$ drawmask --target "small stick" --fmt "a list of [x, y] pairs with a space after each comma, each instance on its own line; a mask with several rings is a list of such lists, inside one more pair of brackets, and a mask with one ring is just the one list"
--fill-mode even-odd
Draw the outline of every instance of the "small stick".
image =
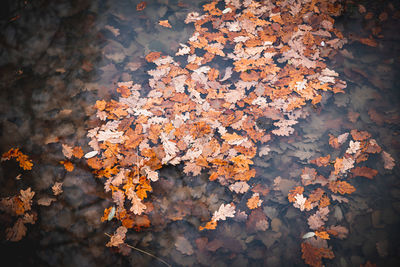
[[[156, 259], [168, 266], [171, 267], [171, 265], [167, 263], [167, 262], [160, 258], [150, 253], [138, 248], [132, 246], [128, 244], [125, 244], [129, 247], [133, 249], [143, 253]], [[107, 233], [105, 233], [105, 235], [111, 238], [111, 235]]]

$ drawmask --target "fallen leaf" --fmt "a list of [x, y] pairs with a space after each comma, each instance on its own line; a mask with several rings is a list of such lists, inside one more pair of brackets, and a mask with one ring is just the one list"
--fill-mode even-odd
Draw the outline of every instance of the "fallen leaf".
[[234, 217], [235, 211], [235, 205], [233, 204], [221, 204], [221, 205], [218, 210], [219, 211], [215, 211], [212, 218], [213, 221], [226, 220], [227, 217]]
[[184, 237], [182, 236], [178, 236], [175, 242], [175, 246], [177, 250], [181, 252], [183, 254], [188, 255], [192, 255], [194, 251], [192, 246], [188, 240]]
[[384, 163], [384, 168], [389, 170], [393, 169], [395, 165], [395, 161], [392, 156], [388, 153], [384, 151], [382, 151], [382, 156]]
[[168, 20], [160, 20], [159, 23], [159, 25], [164, 26], [162, 27], [172, 28], [172, 27], [169, 22]]
[[148, 4], [144, 1], [140, 2], [138, 5], [137, 3], [136, 9], [137, 11], [141, 11], [145, 9], [147, 5]]
[[62, 152], [66, 158], [70, 159], [72, 157], [73, 153], [73, 148], [70, 146], [66, 144], [62, 144]]
[[353, 193], [356, 190], [354, 186], [351, 185], [345, 181], [331, 181], [328, 186], [331, 191], [335, 193], [345, 194], [349, 194]]
[[74, 165], [69, 161], [60, 161], [60, 164], [63, 164], [65, 169], [69, 172], [72, 172], [74, 169]]
[[12, 228], [7, 228], [6, 231], [6, 240], [8, 240], [14, 242], [20, 241], [26, 234], [27, 229], [23, 222], [23, 220], [22, 218], [18, 218], [18, 220], [17, 220]]
[[49, 206], [53, 201], [57, 201], [56, 200], [55, 198], [47, 197], [43, 197], [41, 198], [37, 201], [38, 205], [47, 206]]
[[63, 192], [62, 187], [63, 183], [61, 182], [56, 182], [52, 187], [53, 194], [56, 196], [62, 193]]
[[364, 166], [362, 167], [357, 167], [351, 170], [352, 174], [353, 172], [354, 177], [360, 176], [363, 177], [370, 179], [371, 179], [378, 174], [378, 171], [374, 169], [372, 169]]
[[254, 209], [261, 206], [261, 205], [263, 201], [259, 199], [259, 195], [258, 193], [254, 193], [252, 197], [248, 199], [247, 203], [247, 207], [250, 209]]

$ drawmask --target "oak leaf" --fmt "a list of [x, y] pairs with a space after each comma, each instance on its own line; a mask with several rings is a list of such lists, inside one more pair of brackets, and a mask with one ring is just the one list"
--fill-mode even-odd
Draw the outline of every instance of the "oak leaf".
[[293, 189], [289, 191], [288, 198], [289, 202], [294, 202], [296, 201], [295, 196], [299, 194], [300, 195], [302, 195], [304, 191], [304, 187], [300, 186], [298, 186]]
[[66, 171], [67, 170], [68, 172], [72, 172], [74, 169], [74, 165], [69, 161], [60, 161], [60, 164], [63, 164]]
[[72, 157], [73, 153], [73, 148], [70, 146], [66, 144], [62, 144], [62, 152], [66, 158], [70, 159]]
[[374, 169], [372, 169], [364, 166], [362, 167], [357, 167], [351, 170], [352, 174], [353, 172], [354, 177], [360, 176], [363, 177], [370, 179], [371, 179], [378, 174], [378, 171]]
[[310, 161], [310, 163], [315, 164], [319, 167], [325, 166], [325, 167], [329, 165], [330, 163], [330, 155], [329, 155], [325, 157], [321, 157], [323, 156], [317, 158]]
[[356, 190], [354, 186], [351, 185], [345, 181], [331, 181], [328, 186], [328, 187], [331, 191], [335, 193], [346, 194], [350, 194], [354, 192]]
[[207, 222], [205, 226], [204, 227], [200, 226], [199, 225], [199, 230], [201, 231], [206, 229], [211, 230], [212, 230], [216, 229], [217, 223], [218, 222], [214, 220], [210, 220], [212, 221]]
[[72, 151], [73, 156], [79, 159], [83, 157], [84, 154], [82, 148], [80, 147], [74, 147]]
[[237, 182], [233, 184], [230, 185], [229, 188], [231, 191], [238, 193], [243, 193], [247, 192], [250, 187], [249, 186], [246, 182], [244, 182], [240, 181], [242, 182]]
[[331, 259], [335, 258], [333, 253], [329, 248], [325, 248], [321, 247], [322, 248], [315, 247], [310, 244], [306, 242], [303, 242], [302, 244], [301, 242], [302, 258], [305, 262], [307, 264], [313, 267], [321, 267], [322, 265], [322, 259], [324, 258]]
[[212, 220], [217, 221], [222, 220], [226, 220], [227, 217], [234, 217], [235, 212], [235, 206], [232, 202], [232, 204], [221, 204], [221, 205], [218, 210], [214, 212], [212, 219]]
[[323, 239], [329, 240], [330, 238], [329, 239], [329, 234], [325, 231], [315, 231], [315, 235]]
[[247, 203], [247, 207], [250, 209], [254, 209], [260, 207], [263, 201], [261, 199], [260, 201], [259, 195], [258, 193], [254, 193], [252, 197], [248, 199]]
[[382, 156], [384, 163], [384, 168], [389, 170], [393, 169], [395, 165], [395, 161], [392, 156], [388, 153], [384, 151], [382, 151]]
[[126, 237], [127, 229], [126, 227], [122, 226], [121, 225], [111, 237], [109, 242], [105, 245], [108, 247], [110, 247], [114, 246], [118, 247], [118, 246], [123, 244]]
[[160, 57], [162, 53], [160, 52], [152, 52], [148, 54], [147, 53], [146, 58], [145, 56], [146, 61], [150, 62], [154, 62], [156, 59], [160, 58]]
[[145, 9], [147, 5], [148, 4], [144, 1], [140, 2], [138, 5], [137, 3], [136, 9], [137, 11], [141, 11]]
[[26, 234], [27, 229], [26, 226], [25, 226], [22, 218], [18, 218], [18, 220], [17, 220], [12, 228], [7, 228], [6, 231], [6, 240], [8, 240], [14, 242], [20, 241]]

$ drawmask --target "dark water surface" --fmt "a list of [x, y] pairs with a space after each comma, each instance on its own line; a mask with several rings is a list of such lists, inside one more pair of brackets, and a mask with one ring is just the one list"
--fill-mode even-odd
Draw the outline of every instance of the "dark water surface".
[[[110, 1], [102, 0], [42, 1], [10, 1], [2, 6], [0, 16], [0, 152], [4, 153], [12, 147], [20, 147], [35, 163], [34, 169], [23, 173], [13, 161], [2, 162], [0, 170], [0, 197], [14, 195], [22, 188], [32, 187], [38, 197], [51, 194], [51, 186], [56, 182], [63, 182], [64, 193], [48, 207], [33, 206], [39, 217], [35, 225], [28, 225], [27, 237], [16, 243], [4, 241], [4, 227], [1, 228], [1, 255], [17, 253], [18, 257], [5, 256], [7, 266], [164, 266], [160, 261], [134, 250], [126, 257], [105, 246], [109, 239], [104, 233], [112, 233], [118, 224], [114, 221], [101, 223], [100, 219], [104, 209], [110, 206], [111, 197], [104, 192], [102, 182], [94, 177], [83, 160], [77, 163], [73, 172], [66, 172], [58, 162], [65, 159], [61, 151], [61, 142], [83, 146], [89, 152], [87, 130], [96, 126], [95, 111], [92, 107], [96, 100], [117, 98], [116, 82], [132, 80], [142, 85], [149, 78], [146, 71], [151, 68], [144, 58], [150, 51], [160, 51], [167, 55], [175, 55], [180, 43], [185, 43], [193, 32], [193, 26], [184, 23], [187, 13], [194, 11], [201, 12], [204, 1], [149, 0], [147, 6], [141, 13], [136, 11], [137, 0]], [[232, 220], [219, 224], [217, 230], [198, 232], [199, 217], [210, 216], [203, 211], [216, 211], [221, 203], [232, 202], [232, 194], [217, 184], [209, 183], [206, 172], [198, 177], [185, 176], [181, 168], [165, 167], [160, 172], [161, 180], [155, 183], [151, 199], [165, 210], [171, 210], [168, 219], [179, 217], [180, 212], [191, 213], [185, 219], [163, 224], [164, 218], [152, 222], [152, 228], [141, 232], [129, 231], [126, 242], [161, 258], [175, 266], [305, 266], [301, 256], [302, 235], [308, 232], [307, 217], [287, 201], [287, 193], [299, 180], [300, 171], [308, 160], [331, 152], [328, 141], [330, 133], [336, 136], [355, 128], [368, 131], [383, 149], [392, 155], [397, 164], [400, 158], [400, 104], [400, 7], [396, 1], [363, 1], [367, 11], [375, 14], [373, 19], [365, 20], [358, 10], [357, 3], [347, 2], [345, 13], [337, 19], [335, 24], [349, 40], [340, 54], [328, 64], [347, 82], [346, 94], [325, 95], [321, 109], [308, 108], [310, 115], [295, 126], [295, 138], [289, 137], [276, 138], [271, 144], [268, 155], [255, 158], [257, 174], [255, 180], [273, 189], [275, 178], [279, 176], [287, 183], [264, 198], [263, 211], [269, 222], [269, 229], [264, 231], [251, 229], [243, 222]], [[380, 173], [373, 179], [355, 178], [350, 182], [358, 189], [349, 197], [349, 203], [332, 203], [329, 225], [339, 224], [349, 228], [348, 238], [328, 240], [335, 254], [335, 259], [325, 261], [326, 266], [359, 266], [368, 260], [380, 266], [400, 266], [400, 183], [398, 165], [392, 170], [384, 170], [380, 157], [370, 158], [367, 165]], [[198, 249], [200, 238], [208, 238], [209, 244], [204, 253], [183, 254], [175, 245], [180, 236], [188, 240], [194, 251]], [[367, 37], [375, 27], [381, 27], [381, 35], [377, 47], [369, 47], [355, 40], [361, 36]], [[160, 19], [168, 19], [174, 28], [170, 29], [157, 26]], [[377, 18], [384, 11], [390, 16], [385, 20]], [[359, 117], [351, 122], [349, 114], [358, 113]], [[236, 202], [245, 207], [245, 201], [236, 196]], [[22, 180], [14, 179], [21, 172]]]

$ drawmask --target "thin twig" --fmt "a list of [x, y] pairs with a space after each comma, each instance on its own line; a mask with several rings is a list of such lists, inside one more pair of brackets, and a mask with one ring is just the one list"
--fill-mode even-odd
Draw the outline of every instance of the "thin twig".
[[[125, 244], [129, 247], [133, 249], [143, 253], [156, 259], [168, 266], [171, 267], [171, 265], [167, 263], [167, 262], [160, 258], [150, 253], [138, 248], [132, 246], [128, 244]], [[111, 238], [111, 235], [107, 233], [105, 233], [105, 235]]]

